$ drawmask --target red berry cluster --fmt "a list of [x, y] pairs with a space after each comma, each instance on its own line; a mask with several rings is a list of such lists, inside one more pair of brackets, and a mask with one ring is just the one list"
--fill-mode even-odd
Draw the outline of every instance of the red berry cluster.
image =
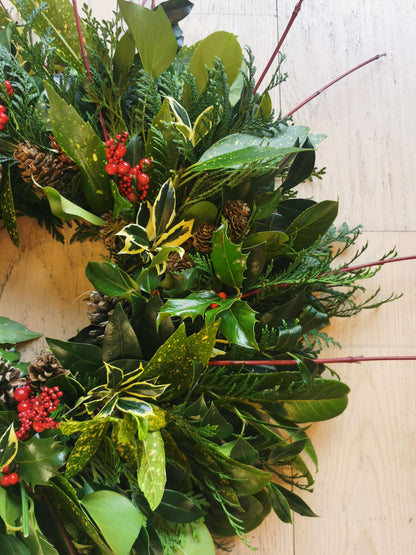
[[19, 482], [19, 477], [16, 471], [11, 472], [11, 466], [13, 465], [7, 465], [2, 468], [2, 471], [3, 475], [0, 481], [0, 485], [4, 487], [10, 486], [15, 484]]
[[106, 141], [106, 155], [108, 162], [106, 165], [105, 170], [110, 176], [117, 175], [119, 184], [118, 186], [121, 195], [125, 197], [131, 202], [138, 202], [143, 200], [146, 196], [149, 185], [149, 177], [146, 172], [151, 166], [151, 161], [146, 158], [142, 159], [139, 164], [132, 168], [128, 162], [123, 160], [126, 153], [125, 143], [128, 137], [128, 133], [126, 131], [116, 137], [116, 142], [111, 138]]
[[[2, 105], [0, 105], [0, 130], [4, 130], [9, 118], [8, 117], [6, 113], [5, 114], [6, 108]], [[7, 79], [4, 83], [6, 88], [6, 90], [8, 97], [11, 97], [13, 93], [13, 89], [11, 83]]]
[[52, 388], [44, 387], [39, 396], [33, 395], [30, 385], [15, 389], [14, 398], [18, 403], [17, 407], [18, 417], [22, 425], [16, 433], [16, 437], [20, 440], [26, 439], [31, 428], [36, 432], [40, 432], [59, 427], [59, 421], [57, 424], [48, 414], [56, 410], [63, 394], [57, 385]]

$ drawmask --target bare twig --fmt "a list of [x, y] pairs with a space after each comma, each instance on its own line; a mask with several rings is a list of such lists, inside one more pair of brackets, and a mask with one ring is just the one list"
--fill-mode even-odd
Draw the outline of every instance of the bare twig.
[[[416, 355], [402, 356], [379, 356], [367, 357], [359, 355], [360, 356], [355, 356], [332, 358], [312, 359], [314, 363], [327, 365], [328, 364], [351, 363], [357, 363], [373, 361], [405, 361], [416, 360]], [[259, 365], [287, 366], [292, 365], [297, 365], [298, 361], [295, 359], [282, 360], [216, 360], [208, 362], [208, 366], [229, 366], [252, 365], [256, 366]]]

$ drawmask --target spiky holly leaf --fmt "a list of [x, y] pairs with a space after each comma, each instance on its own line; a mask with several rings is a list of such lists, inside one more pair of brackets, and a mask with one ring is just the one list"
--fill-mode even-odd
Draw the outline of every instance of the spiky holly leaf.
[[160, 431], [155, 431], [147, 434], [146, 438], [141, 443], [139, 449], [138, 474], [137, 473], [138, 484], [149, 504], [151, 510], [155, 510], [161, 502], [164, 492], [166, 481], [165, 452], [163, 439]]
[[216, 308], [206, 313], [206, 323], [208, 324], [217, 319], [220, 319], [220, 323], [219, 330], [229, 342], [251, 349], [259, 349], [255, 338], [254, 327], [256, 323], [256, 313], [245, 301], [230, 299], [234, 301], [228, 308], [221, 304]]
[[213, 233], [211, 258], [216, 275], [223, 283], [238, 290], [241, 286], [244, 278], [243, 274], [246, 269], [248, 254], [243, 254], [241, 250], [241, 245], [234, 244], [228, 236], [226, 224], [223, 224]]
[[38, 485], [47, 485], [50, 479], [58, 473], [58, 469], [65, 463], [66, 451], [59, 442], [52, 437], [43, 439], [33, 436], [30, 440], [23, 442], [19, 442], [18, 451], [15, 460], [16, 464], [19, 464], [19, 474], [22, 480], [29, 484], [32, 488]]
[[213, 291], [203, 291], [192, 293], [183, 299], [170, 299], [160, 308], [157, 320], [158, 327], [162, 321], [173, 316], [178, 317], [182, 320], [186, 318], [191, 318], [192, 322], [197, 316], [203, 316], [212, 303], [218, 304], [224, 308], [228, 308], [234, 301], [234, 299], [227, 299], [225, 300], [220, 297]]

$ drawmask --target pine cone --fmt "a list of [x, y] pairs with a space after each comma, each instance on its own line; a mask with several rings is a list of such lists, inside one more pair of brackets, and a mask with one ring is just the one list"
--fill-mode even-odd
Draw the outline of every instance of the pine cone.
[[120, 301], [117, 297], [111, 298], [96, 291], [90, 291], [87, 303], [88, 307], [87, 314], [90, 320], [92, 327], [89, 332], [89, 334], [95, 344], [101, 345], [103, 341], [105, 329], [108, 323], [108, 321], [118, 303], [121, 303], [122, 307], [128, 316], [131, 312], [131, 305], [125, 300]]
[[249, 206], [244, 202], [240, 200], [230, 200], [225, 203], [223, 210], [223, 215], [227, 222], [230, 237], [232, 241], [237, 241], [242, 239], [248, 232], [248, 220], [250, 212]]
[[190, 268], [194, 267], [194, 263], [188, 253], [184, 253], [183, 257], [176, 251], [170, 252], [170, 254], [166, 263], [166, 270], [169, 272], [180, 272]]
[[30, 383], [33, 389], [40, 389], [49, 378], [69, 373], [68, 370], [64, 369], [60, 364], [52, 353], [44, 350], [42, 353], [32, 360], [28, 368], [28, 375]]
[[16, 388], [26, 385], [26, 379], [21, 376], [20, 370], [14, 367], [11, 363], [0, 356], [0, 401], [8, 407], [14, 406], [15, 403], [13, 395]]
[[105, 247], [109, 252], [111, 257], [114, 257], [117, 252], [122, 248], [122, 239], [115, 235], [129, 223], [120, 216], [114, 217], [113, 213], [110, 212], [101, 216], [106, 222], [103, 226], [100, 227], [100, 237], [103, 242]]
[[198, 252], [208, 253], [212, 251], [212, 239], [216, 228], [213, 224], [203, 223], [196, 228], [194, 232], [192, 237], [193, 241], [193, 245]]
[[73, 179], [79, 179], [79, 170], [72, 160], [63, 153], [56, 141], [52, 138], [50, 143], [59, 148], [52, 152], [44, 152], [39, 147], [32, 145], [27, 141], [19, 144], [17, 149], [14, 153], [14, 157], [18, 162], [18, 166], [21, 176], [24, 181], [33, 185], [33, 180], [41, 186], [50, 186], [61, 192], [71, 188], [73, 184]]

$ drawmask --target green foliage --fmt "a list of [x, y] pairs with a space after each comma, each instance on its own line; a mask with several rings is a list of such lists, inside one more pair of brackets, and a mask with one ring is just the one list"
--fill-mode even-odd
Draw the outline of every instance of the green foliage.
[[13, 345], [17, 343], [28, 341], [41, 337], [42, 334], [28, 330], [25, 326], [8, 318], [1, 316], [0, 319], [0, 345], [9, 344]]

